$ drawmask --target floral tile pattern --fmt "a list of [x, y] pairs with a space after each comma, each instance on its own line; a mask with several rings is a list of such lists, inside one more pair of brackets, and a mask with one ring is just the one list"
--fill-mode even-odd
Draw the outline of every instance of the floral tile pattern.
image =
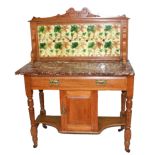
[[111, 24], [107, 23], [103, 24], [82, 24], [50, 25], [42, 25], [38, 26], [38, 35], [39, 53], [40, 57], [85, 57], [112, 56], [120, 56], [120, 24], [118, 23]]

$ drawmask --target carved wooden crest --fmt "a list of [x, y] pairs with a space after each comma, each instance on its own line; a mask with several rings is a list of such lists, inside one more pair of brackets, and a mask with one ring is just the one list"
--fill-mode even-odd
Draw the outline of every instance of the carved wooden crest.
[[69, 8], [66, 12], [65, 14], [61, 15], [58, 14], [57, 17], [68, 17], [77, 18], [92, 17], [99, 17], [99, 15], [95, 15], [91, 13], [88, 9], [89, 8], [84, 7], [86, 8], [84, 8], [80, 11], [77, 11], [73, 8]]

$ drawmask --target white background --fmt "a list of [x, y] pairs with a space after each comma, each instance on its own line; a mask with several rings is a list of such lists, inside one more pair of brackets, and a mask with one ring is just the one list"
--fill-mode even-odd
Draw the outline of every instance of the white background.
[[[125, 14], [130, 17], [129, 30], [129, 58], [134, 68], [136, 74], [135, 81], [135, 90], [133, 102], [132, 132], [131, 147], [131, 155], [138, 155], [155, 154], [154, 142], [155, 140], [155, 120], [154, 85], [155, 76], [154, 72], [155, 60], [154, 56], [155, 37], [155, 8], [152, 0], [99, 0], [90, 1], [86, 0], [31, 0], [27, 1], [13, 0], [14, 1], [5, 0], [0, 3], [0, 71], [1, 74], [0, 79], [0, 151], [0, 155], [17, 154], [15, 155], [24, 154], [36, 154], [40, 155], [45, 154], [62, 154], [73, 155], [85, 154], [112, 155], [116, 154], [122, 155], [127, 154], [124, 150], [124, 137], [123, 132], [119, 133], [117, 131], [118, 128], [110, 128], [97, 135], [77, 135], [59, 134], [55, 128], [49, 127], [46, 130], [39, 126], [38, 137], [39, 141], [39, 145], [37, 149], [32, 148], [32, 142], [29, 130], [30, 126], [27, 103], [25, 95], [23, 76], [15, 76], [14, 72], [26, 63], [30, 61], [31, 42], [30, 37], [30, 29], [28, 21], [34, 16], [39, 17], [43, 17], [52, 16], [58, 14], [63, 14], [68, 8], [73, 7], [77, 10], [81, 10], [82, 7], [88, 7], [92, 13], [101, 15], [102, 16], [113, 16]], [[99, 98], [99, 115], [119, 115], [120, 103], [120, 92], [98, 92], [101, 94]], [[50, 91], [45, 94], [46, 109], [48, 114], [59, 114], [59, 96], [58, 92]], [[36, 115], [39, 111], [38, 96], [38, 92], [34, 92]]]

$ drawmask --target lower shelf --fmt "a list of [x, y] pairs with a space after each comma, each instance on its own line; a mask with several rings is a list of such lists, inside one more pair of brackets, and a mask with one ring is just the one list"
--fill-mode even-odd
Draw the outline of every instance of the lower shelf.
[[98, 130], [97, 132], [87, 131], [62, 131], [61, 128], [61, 117], [59, 116], [45, 116], [39, 115], [36, 120], [36, 122], [39, 126], [39, 122], [40, 123], [52, 126], [56, 128], [60, 133], [92, 133], [97, 134], [101, 133], [104, 129], [111, 127], [120, 126], [125, 126], [125, 117], [98, 117]]

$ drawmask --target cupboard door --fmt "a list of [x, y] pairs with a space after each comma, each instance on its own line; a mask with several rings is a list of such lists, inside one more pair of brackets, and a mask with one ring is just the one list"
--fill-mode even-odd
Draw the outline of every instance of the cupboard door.
[[97, 107], [97, 91], [60, 91], [61, 112], [61, 122], [62, 130], [65, 131], [73, 131], [77, 132], [84, 131], [96, 131], [98, 130], [98, 126]]

